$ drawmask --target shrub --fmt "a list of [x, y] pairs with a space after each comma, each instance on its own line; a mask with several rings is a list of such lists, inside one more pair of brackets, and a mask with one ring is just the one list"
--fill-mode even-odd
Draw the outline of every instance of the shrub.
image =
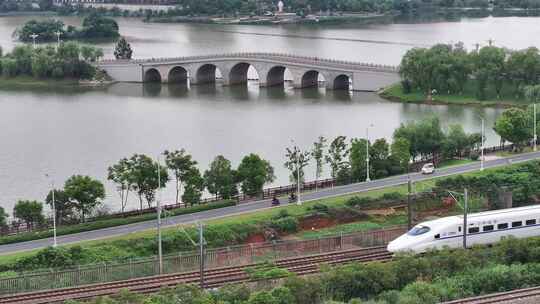
[[362, 197], [354, 196], [347, 200], [346, 205], [353, 207], [369, 204], [375, 200], [370, 197]]
[[406, 196], [398, 192], [388, 192], [390, 193], [385, 193], [382, 195], [382, 199], [387, 200], [392, 200], [394, 201], [403, 200], [407, 197]]
[[297, 218], [289, 216], [285, 217], [271, 220], [270, 225], [270, 227], [282, 232], [289, 233], [295, 232], [298, 230], [298, 226], [299, 222]]
[[329, 212], [329, 208], [327, 205], [319, 203], [316, 203], [311, 206], [310, 206], [306, 209], [313, 212], [313, 213], [320, 214], [328, 214]]

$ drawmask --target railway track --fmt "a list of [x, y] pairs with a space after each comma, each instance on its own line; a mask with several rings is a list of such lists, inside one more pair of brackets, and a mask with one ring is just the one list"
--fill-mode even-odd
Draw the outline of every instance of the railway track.
[[[199, 272], [182, 273], [148, 277], [120, 281], [66, 288], [32, 292], [22, 293], [0, 297], [0, 304], [38, 304], [63, 302], [70, 299], [77, 300], [92, 298], [97, 296], [114, 295], [122, 289], [126, 289], [138, 293], [151, 293], [159, 291], [162, 287], [171, 287], [183, 283], [199, 284]], [[273, 263], [279, 267], [300, 275], [315, 273], [319, 271], [319, 264], [337, 265], [355, 261], [361, 262], [378, 261], [389, 261], [392, 257], [391, 253], [386, 250], [386, 246], [373, 247], [350, 250], [277, 260]], [[258, 264], [224, 267], [205, 271], [205, 288], [219, 287], [229, 283], [237, 283], [251, 281], [245, 269]]]
[[446, 302], [442, 304], [482, 304], [505, 303], [512, 303], [518, 300], [528, 299], [526, 298], [540, 297], [540, 286], [534, 287], [521, 289], [505, 292], [491, 294], [468, 298]]

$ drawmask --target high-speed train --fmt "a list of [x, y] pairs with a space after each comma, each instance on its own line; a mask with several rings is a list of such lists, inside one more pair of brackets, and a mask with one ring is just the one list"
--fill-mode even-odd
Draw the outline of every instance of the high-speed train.
[[[540, 205], [512, 208], [468, 214], [467, 219], [467, 246], [496, 243], [505, 237], [512, 236], [518, 238], [523, 238], [535, 236], [540, 236]], [[408, 252], [421, 253], [431, 249], [441, 249], [445, 247], [456, 248], [463, 246], [463, 215], [446, 217], [424, 222], [417, 225], [405, 234], [402, 235], [388, 244], [387, 250], [391, 252]]]

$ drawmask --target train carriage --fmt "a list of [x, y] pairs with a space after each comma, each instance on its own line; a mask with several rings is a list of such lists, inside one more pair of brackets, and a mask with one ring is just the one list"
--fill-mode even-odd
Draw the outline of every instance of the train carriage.
[[[495, 243], [506, 237], [511, 236], [518, 238], [523, 238], [535, 236], [540, 236], [540, 205], [505, 209], [476, 213], [472, 213], [467, 216], [467, 245], [471, 246], [479, 244], [490, 244]], [[389, 243], [387, 249], [391, 252], [408, 252], [421, 253], [431, 249], [441, 249], [445, 247], [456, 248], [463, 246], [463, 215], [446, 217], [424, 222], [417, 225], [405, 234], [401, 236]]]

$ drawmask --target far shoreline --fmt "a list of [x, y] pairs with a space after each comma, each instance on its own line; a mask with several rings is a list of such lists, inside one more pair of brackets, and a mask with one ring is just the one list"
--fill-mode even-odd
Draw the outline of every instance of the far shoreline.
[[416, 92], [406, 94], [401, 91], [401, 83], [395, 83], [391, 85], [381, 89], [375, 93], [384, 100], [406, 104], [442, 105], [451, 106], [449, 105], [462, 106], [473, 106], [487, 108], [500, 108], [523, 107], [530, 105], [525, 102], [505, 100], [504, 99], [496, 100], [491, 99], [483, 101], [473, 98], [455, 95], [436, 95], [429, 101], [423, 94]]

